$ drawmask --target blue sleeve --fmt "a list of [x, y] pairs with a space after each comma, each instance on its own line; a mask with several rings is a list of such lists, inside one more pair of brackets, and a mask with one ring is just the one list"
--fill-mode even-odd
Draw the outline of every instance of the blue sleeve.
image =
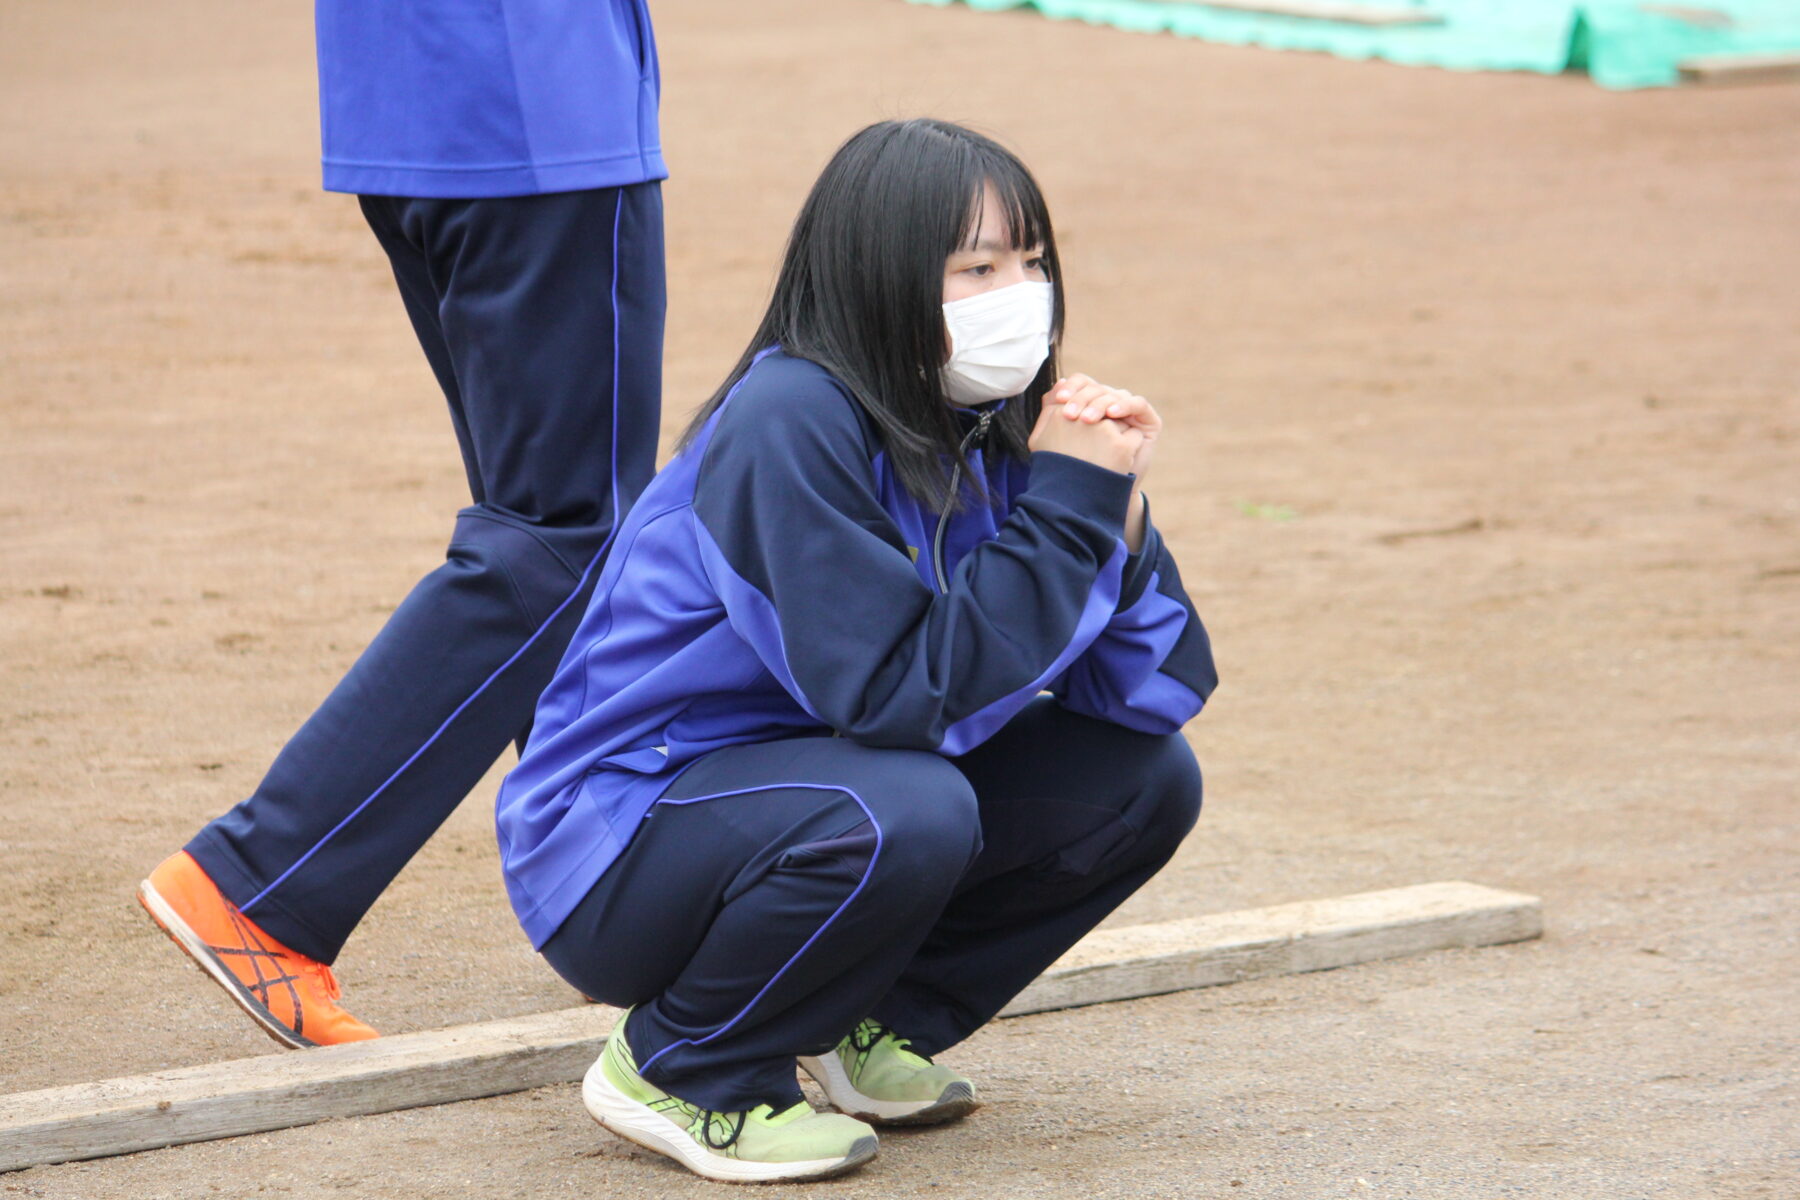
[[1200, 710], [1218, 682], [1209, 639], [1184, 590], [1176, 564], [1153, 525], [1146, 521], [1145, 545], [1127, 564], [1119, 607], [1102, 632], [1051, 689], [1065, 708], [1147, 733], [1174, 733]]
[[880, 503], [871, 443], [850, 400], [820, 368], [787, 360], [766, 362], [720, 415], [696, 479], [694, 517], [701, 558], [733, 627], [800, 705], [822, 723], [861, 743], [959, 755], [985, 740], [1076, 660], [1101, 632], [1117, 608], [1126, 554], [1121, 538], [1130, 478], [1059, 454], [1036, 455], [1029, 485], [995, 536], [963, 557], [944, 595], [924, 585], [896, 523]]

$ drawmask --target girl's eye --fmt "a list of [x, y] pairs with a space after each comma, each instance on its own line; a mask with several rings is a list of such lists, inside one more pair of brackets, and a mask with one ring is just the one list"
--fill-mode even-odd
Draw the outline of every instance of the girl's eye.
[[1026, 265], [1027, 269], [1034, 271], [1047, 273], [1048, 268], [1047, 261], [1044, 257], [1034, 257], [1027, 260]]
[[965, 269], [969, 273], [979, 276], [983, 276], [992, 272], [993, 268], [991, 264], [983, 263], [975, 264]]

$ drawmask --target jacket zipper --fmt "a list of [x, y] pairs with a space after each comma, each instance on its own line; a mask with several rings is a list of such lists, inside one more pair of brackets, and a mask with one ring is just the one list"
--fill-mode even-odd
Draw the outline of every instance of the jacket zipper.
[[993, 410], [981, 412], [975, 425], [959, 445], [959, 459], [953, 469], [945, 504], [936, 527], [931, 548], [933, 573], [940, 595], [948, 592], [948, 582], [943, 560], [944, 542], [951, 513], [955, 505], [961, 478], [963, 460], [971, 447], [983, 438], [993, 416]]

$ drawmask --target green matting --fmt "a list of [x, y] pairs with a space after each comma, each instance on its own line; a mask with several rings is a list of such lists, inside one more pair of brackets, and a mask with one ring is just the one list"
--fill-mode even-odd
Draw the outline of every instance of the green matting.
[[[1677, 84], [1679, 62], [1692, 57], [1800, 52], [1800, 0], [1701, 0], [1663, 4], [1621, 0], [1366, 0], [1340, 0], [1343, 6], [1381, 12], [1414, 9], [1442, 18], [1434, 24], [1373, 26], [1208, 7], [1202, 3], [1172, 0], [959, 0], [981, 10], [1032, 8], [1053, 19], [1076, 20], [1138, 32], [1166, 32], [1220, 43], [1322, 52], [1342, 57], [1465, 70], [1510, 70], [1553, 74], [1582, 70], [1603, 88], [1626, 89]], [[943, 7], [958, 0], [912, 0]]]

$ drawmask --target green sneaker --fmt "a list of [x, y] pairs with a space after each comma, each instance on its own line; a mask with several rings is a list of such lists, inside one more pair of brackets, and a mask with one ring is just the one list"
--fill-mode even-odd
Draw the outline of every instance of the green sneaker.
[[822, 1087], [833, 1106], [846, 1114], [881, 1125], [927, 1125], [959, 1119], [980, 1106], [971, 1080], [908, 1049], [909, 1042], [874, 1020], [864, 1020], [827, 1057], [800, 1057], [799, 1066]]
[[767, 1103], [743, 1112], [724, 1113], [705, 1109], [665, 1093], [639, 1076], [623, 1031], [628, 1012], [607, 1040], [605, 1050], [585, 1075], [582, 1094], [585, 1107], [604, 1128], [646, 1148], [672, 1158], [702, 1176], [728, 1183], [820, 1179], [848, 1172], [875, 1156], [879, 1144], [870, 1126], [846, 1116], [816, 1112], [804, 1101], [778, 1113]]

